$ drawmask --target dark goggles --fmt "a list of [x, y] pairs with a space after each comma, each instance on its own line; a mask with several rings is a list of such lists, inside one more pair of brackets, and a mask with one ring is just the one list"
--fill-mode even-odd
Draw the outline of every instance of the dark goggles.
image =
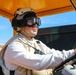
[[41, 21], [40, 18], [34, 17], [30, 17], [25, 19], [26, 21], [26, 26], [33, 27], [36, 23], [39, 27], [41, 25]]

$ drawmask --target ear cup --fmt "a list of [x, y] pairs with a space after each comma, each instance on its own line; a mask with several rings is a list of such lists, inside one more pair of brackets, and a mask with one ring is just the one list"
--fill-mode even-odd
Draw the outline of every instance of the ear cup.
[[26, 20], [24, 19], [20, 20], [12, 19], [12, 28], [13, 26], [14, 30], [17, 30], [17, 27], [22, 27], [26, 26]]
[[13, 26], [14, 30], [17, 30], [17, 28], [19, 25], [15, 19], [12, 19], [12, 28]]

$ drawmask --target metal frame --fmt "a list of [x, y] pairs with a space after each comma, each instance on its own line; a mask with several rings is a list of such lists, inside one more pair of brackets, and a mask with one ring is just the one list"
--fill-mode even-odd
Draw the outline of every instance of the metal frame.
[[76, 11], [76, 3], [75, 2], [76, 0], [70, 0], [72, 4]]

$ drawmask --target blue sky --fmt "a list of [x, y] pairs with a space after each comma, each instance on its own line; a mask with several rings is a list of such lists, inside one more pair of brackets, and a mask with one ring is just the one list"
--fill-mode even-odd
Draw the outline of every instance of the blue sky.
[[[76, 24], [76, 11], [70, 11], [72, 12], [60, 13], [62, 14], [51, 15], [46, 17], [42, 17], [41, 20], [41, 24], [40, 28], [52, 27], [59, 26], [67, 25], [72, 24]], [[10, 39], [13, 35], [13, 30], [11, 26], [11, 21], [10, 23], [9, 19], [5, 18], [1, 16], [0, 17], [0, 44], [2, 44], [6, 43], [6, 41]]]

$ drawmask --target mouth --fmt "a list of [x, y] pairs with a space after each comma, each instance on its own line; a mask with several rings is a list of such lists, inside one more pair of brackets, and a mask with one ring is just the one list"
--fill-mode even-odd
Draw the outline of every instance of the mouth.
[[33, 26], [32, 28], [34, 32], [37, 32], [38, 28], [38, 26]]
[[35, 32], [39, 29], [36, 27], [34, 27], [33, 30]]

